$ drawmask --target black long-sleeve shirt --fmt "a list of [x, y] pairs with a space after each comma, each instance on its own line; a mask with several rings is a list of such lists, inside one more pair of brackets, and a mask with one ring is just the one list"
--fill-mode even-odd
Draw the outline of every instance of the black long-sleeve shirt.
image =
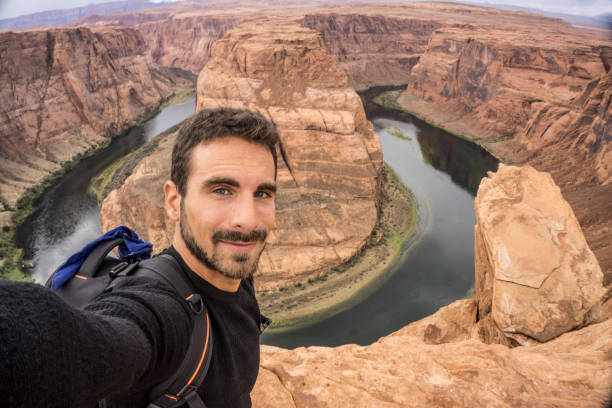
[[[117, 284], [111, 293], [102, 295], [83, 310], [72, 308], [51, 291], [36, 284], [9, 282], [0, 282], [0, 399], [4, 407], [94, 407], [99, 399], [106, 398], [109, 407], [127, 406], [136, 407], [147, 405], [146, 391], [153, 385], [163, 380], [177, 369], [186, 351], [192, 327], [191, 314], [182, 298], [162, 282], [146, 278], [130, 277]], [[251, 407], [250, 394], [257, 376], [259, 361], [259, 311], [252, 286], [244, 280], [236, 293], [220, 291], [190, 270], [172, 247], [168, 251], [175, 256], [206, 303], [211, 321], [214, 348], [209, 371], [198, 392], [208, 407]]]

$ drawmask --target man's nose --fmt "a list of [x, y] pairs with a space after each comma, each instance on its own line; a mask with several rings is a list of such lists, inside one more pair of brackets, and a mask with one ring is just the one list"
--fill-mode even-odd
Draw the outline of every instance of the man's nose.
[[234, 202], [232, 209], [230, 221], [231, 227], [245, 232], [249, 232], [256, 228], [258, 220], [254, 197], [247, 195], [240, 195]]

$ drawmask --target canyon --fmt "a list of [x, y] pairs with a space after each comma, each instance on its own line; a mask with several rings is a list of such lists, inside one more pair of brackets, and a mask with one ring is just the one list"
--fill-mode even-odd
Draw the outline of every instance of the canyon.
[[72, 159], [102, 144], [137, 121], [138, 117], [152, 111], [174, 94], [176, 90], [193, 86], [189, 75], [177, 75], [176, 71], [153, 64], [145, 53], [145, 42], [136, 30], [129, 28], [106, 28], [92, 29], [80, 27], [0, 33], [0, 76], [2, 108], [0, 123], [0, 148], [2, 165], [0, 171], [0, 199], [5, 215], [15, 209], [18, 199], [30, 187], [38, 183]]
[[457, 4], [436, 3], [370, 4], [353, 7], [330, 4], [326, 7], [276, 8], [264, 10], [247, 6], [228, 11], [213, 4], [209, 7], [180, 5], [139, 12], [139, 19], [131, 20], [128, 12], [88, 19], [88, 24], [113, 24], [120, 21], [146, 33], [149, 53], [154, 60], [198, 73], [211, 57], [214, 43], [230, 29], [240, 24], [273, 17], [307, 27], [319, 32], [330, 55], [347, 75], [351, 88], [362, 89], [375, 85], [409, 84], [398, 100], [400, 106], [437, 125], [482, 145], [508, 163], [529, 164], [540, 170], [550, 172], [577, 215], [588, 242], [602, 266], [606, 284], [612, 284], [612, 199], [610, 140], [610, 59], [612, 55], [612, 41], [606, 30], [593, 30], [572, 26], [564, 21], [526, 12], [514, 12]]
[[[381, 146], [354, 90], [376, 85], [408, 84], [391, 102], [490, 150], [499, 158], [522, 167], [504, 166], [481, 182], [475, 202], [475, 298], [460, 300], [367, 346], [311, 347], [288, 350], [262, 345], [260, 374], [252, 395], [254, 407], [385, 406], [605, 406], [612, 401], [612, 299], [612, 224], [611, 116], [612, 110], [611, 41], [603, 31], [591, 31], [529, 13], [504, 11], [449, 3], [411, 3], [266, 9], [199, 9], [181, 5], [87, 19], [84, 27], [0, 34], [0, 46], [13, 51], [14, 58], [2, 58], [2, 65], [24, 56], [13, 45], [18, 34], [38, 45], [30, 53], [40, 59], [2, 67], [2, 72], [12, 72], [1, 92], [8, 110], [2, 126], [2, 199], [6, 208], [26, 186], [38, 181], [72, 155], [98, 143], [173, 93], [180, 80], [164, 64], [197, 74], [197, 110], [223, 105], [255, 109], [275, 121], [280, 129], [278, 219], [258, 272], [258, 290], [273, 290], [310, 279], [360, 254], [376, 224], [382, 166]], [[161, 134], [120, 168], [101, 209], [103, 227], [125, 222], [161, 248], [168, 244], [172, 228], [164, 214], [160, 185], [168, 178], [170, 154], [176, 128]], [[96, 46], [71, 47], [88, 58], [59, 58], [54, 44], [74, 44], [57, 38], [82, 36]], [[79, 124], [78, 137], [65, 128]], [[94, 57], [96, 70], [85, 62]], [[129, 27], [110, 27], [119, 21]], [[27, 67], [22, 76], [17, 67]]]
[[449, 130], [481, 144], [498, 157], [515, 164], [528, 164], [551, 174], [575, 212], [589, 242], [604, 270], [606, 284], [612, 284], [612, 220], [612, 153], [610, 149], [612, 105], [610, 101], [612, 96], [612, 43], [609, 38], [599, 37], [560, 22], [545, 21], [533, 27], [501, 24], [495, 26], [447, 27], [437, 30], [430, 38], [427, 48], [411, 72], [406, 91], [396, 100], [401, 106]]

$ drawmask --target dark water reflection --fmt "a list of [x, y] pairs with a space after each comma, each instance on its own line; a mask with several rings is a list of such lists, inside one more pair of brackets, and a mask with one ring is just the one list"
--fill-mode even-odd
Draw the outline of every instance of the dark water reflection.
[[374, 104], [371, 99], [385, 88], [370, 89], [362, 95], [367, 114], [381, 140], [384, 158], [412, 191], [418, 203], [419, 222], [417, 228], [420, 239], [398, 261], [384, 283], [373, 293], [351, 308], [311, 326], [291, 331], [266, 333], [262, 338], [262, 343], [290, 348], [312, 345], [334, 346], [348, 343], [367, 344], [433, 312], [459, 298], [463, 298], [474, 283], [473, 230], [475, 219], [473, 208], [474, 195], [481, 178], [497, 167], [497, 160], [477, 146], [453, 136], [407, 114], [383, 109]]
[[72, 254], [101, 234], [98, 202], [90, 188], [91, 180], [105, 168], [119, 158], [133, 151], [156, 135], [193, 114], [195, 107], [195, 94], [183, 103], [167, 107], [146, 123], [131, 129], [127, 134], [114, 139], [108, 147], [83, 160], [59, 181], [49, 188], [40, 199], [38, 209], [28, 217], [17, 232], [18, 245], [25, 250], [25, 261], [34, 263], [33, 276], [37, 282], [44, 282], [53, 271]]

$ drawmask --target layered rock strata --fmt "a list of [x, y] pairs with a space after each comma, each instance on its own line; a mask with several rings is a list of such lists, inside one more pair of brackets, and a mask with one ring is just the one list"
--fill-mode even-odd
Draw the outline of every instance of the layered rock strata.
[[[584, 239], [573, 214], [548, 175], [526, 168], [503, 167], [481, 184], [475, 206], [479, 224], [477, 230], [484, 238], [487, 256], [480, 256], [475, 285], [488, 290], [478, 290], [476, 299], [459, 300], [429, 316], [367, 346], [311, 347], [288, 350], [263, 345], [260, 373], [252, 395], [254, 407], [458, 407], [486, 406], [507, 407], [606, 407], [612, 400], [612, 341], [612, 314], [600, 315], [594, 324], [572, 331], [592, 305], [598, 302], [603, 293], [600, 270]], [[504, 335], [522, 332], [541, 339], [511, 348], [498, 344], [486, 344], [481, 324], [488, 316], [505, 328]], [[481, 313], [482, 305], [491, 304], [493, 312], [488, 315]], [[532, 287], [543, 280], [539, 289]], [[520, 239], [510, 239], [514, 233]], [[479, 273], [484, 268], [490, 273]]]
[[197, 75], [211, 58], [215, 42], [224, 36], [227, 31], [238, 24], [241, 18], [228, 15], [200, 16], [191, 14], [185, 15], [178, 14], [161, 21], [140, 24], [135, 28], [142, 34], [153, 61], [161, 65], [178, 67], [192, 72]]
[[560, 21], [551, 25], [551, 20], [542, 18], [542, 23], [535, 28], [502, 22], [494, 29], [486, 25], [468, 27], [447, 27], [436, 30], [431, 36], [426, 50], [412, 70], [406, 93], [399, 100], [405, 107], [452, 131], [480, 141], [499, 156], [516, 163], [528, 164], [551, 174], [574, 210], [590, 245], [603, 268], [606, 284], [612, 283], [612, 199], [612, 155], [610, 145], [612, 138], [612, 79], [611, 66], [612, 42], [597, 34], [574, 28]]
[[[376, 222], [382, 164], [381, 146], [371, 124], [366, 120], [359, 96], [348, 85], [348, 79], [328, 54], [320, 37], [314, 30], [273, 20], [234, 28], [216, 45], [215, 54], [199, 75], [197, 91], [197, 110], [222, 106], [245, 108], [261, 112], [277, 124], [280, 134], [277, 207], [277, 220], [261, 259], [257, 282], [264, 288], [276, 288], [307, 280], [355, 256], [367, 242]], [[102, 221], [104, 227], [121, 222], [131, 226], [161, 247], [168, 244], [172, 230], [165, 224], [160, 185], [169, 177], [170, 141], [162, 143], [154, 155], [143, 161], [121, 189], [112, 192], [102, 205]], [[151, 190], [160, 196], [153, 199]], [[137, 207], [128, 203], [141, 202]]]
[[17, 200], [27, 188], [39, 182], [47, 175], [60, 168], [61, 164], [92, 147], [101, 143], [133, 123], [138, 116], [154, 109], [164, 100], [171, 96], [176, 85], [189, 86], [187, 81], [178, 79], [168, 70], [157, 67], [144, 55], [145, 43], [135, 29], [115, 28], [100, 29], [76, 28], [0, 33], [0, 98], [2, 105], [0, 116], [0, 200], [5, 207], [14, 208]]
[[382, 15], [352, 14], [335, 14], [312, 14], [304, 16], [303, 25], [320, 33], [330, 53], [339, 65], [348, 75], [351, 86], [357, 89], [363, 89], [373, 86], [403, 84], [408, 82], [411, 70], [427, 47], [428, 39], [434, 30], [442, 26], [441, 22], [412, 18], [397, 18]]

